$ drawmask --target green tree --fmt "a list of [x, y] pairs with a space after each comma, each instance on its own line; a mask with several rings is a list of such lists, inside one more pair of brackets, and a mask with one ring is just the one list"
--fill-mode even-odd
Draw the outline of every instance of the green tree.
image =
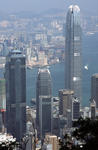
[[93, 120], [89, 118], [85, 118], [87, 119], [80, 118], [76, 123], [78, 127], [73, 133], [73, 136], [78, 140], [80, 140], [84, 142], [84, 146], [83, 146], [84, 148], [82, 149], [87, 150], [91, 150], [95, 149], [93, 150], [98, 150], [98, 121], [97, 117], [95, 120]]
[[[75, 131], [74, 130], [71, 137], [70, 137], [66, 134], [62, 140], [60, 142], [61, 147], [60, 150], [98, 150], [98, 118], [97, 118], [94, 120], [93, 120], [89, 118], [83, 119], [84, 118], [79, 118], [79, 120], [78, 121], [74, 123], [75, 128], [76, 126]], [[81, 142], [82, 146], [82, 147], [78, 144], [79, 145], [74, 145], [73, 141], [72, 139], [74, 138], [79, 141]]]

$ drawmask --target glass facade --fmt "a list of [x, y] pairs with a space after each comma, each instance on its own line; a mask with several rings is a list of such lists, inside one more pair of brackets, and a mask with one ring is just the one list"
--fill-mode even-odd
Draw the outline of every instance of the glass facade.
[[94, 74], [91, 79], [91, 102], [93, 102], [93, 99], [96, 103], [96, 108], [98, 108], [98, 73], [96, 74]]
[[46, 133], [51, 133], [51, 128], [52, 114], [51, 115], [52, 111], [52, 100], [50, 96], [40, 96], [39, 99], [40, 99], [39, 106], [39, 113], [40, 111], [39, 115], [40, 123], [39, 122], [40, 128], [40, 132], [41, 138], [44, 138]]
[[51, 77], [50, 73], [48, 69], [39, 69], [37, 81], [37, 92], [40, 96], [43, 95], [51, 95]]
[[26, 132], [26, 74], [25, 61], [25, 57], [20, 51], [16, 50], [15, 50], [11, 52], [10, 52], [6, 59], [5, 75], [6, 81], [6, 102], [7, 100], [6, 109], [7, 109], [6, 116], [7, 128], [7, 132], [12, 134], [15, 138], [16, 136], [17, 141], [21, 141], [20, 140], [24, 135]]
[[48, 69], [44, 68], [45, 69], [39, 69], [37, 80], [36, 87], [36, 113], [37, 111], [36, 116], [36, 122], [38, 131], [40, 132], [39, 129], [39, 119], [40, 121], [39, 114], [39, 101], [40, 101], [39, 97], [42, 96], [47, 96], [51, 97], [52, 93], [51, 88], [51, 77], [50, 73]]
[[66, 89], [70, 89], [74, 91], [74, 95], [81, 101], [81, 83], [82, 75], [82, 71], [81, 71], [82, 69], [81, 64], [82, 66], [81, 59], [81, 42], [82, 38], [81, 37], [82, 33], [80, 19], [80, 10], [78, 6], [77, 5], [74, 5], [70, 6], [67, 14], [66, 23], [66, 37], [65, 60], [65, 87]]
[[72, 121], [77, 121], [79, 119], [80, 115], [80, 103], [78, 99], [76, 98], [75, 100], [73, 97], [72, 104]]
[[5, 87], [5, 79], [0, 79], [0, 108], [1, 112], [3, 109], [5, 112], [6, 108], [6, 100]]

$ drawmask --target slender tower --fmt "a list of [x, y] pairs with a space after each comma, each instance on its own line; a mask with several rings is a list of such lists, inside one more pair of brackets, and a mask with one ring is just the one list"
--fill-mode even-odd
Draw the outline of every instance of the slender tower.
[[93, 101], [95, 101], [97, 110], [98, 108], [98, 73], [94, 74], [93, 73], [91, 80], [91, 102], [94, 103]]
[[[39, 69], [37, 80], [36, 91], [36, 113], [37, 111], [36, 116], [36, 121], [38, 133], [38, 135], [41, 135], [41, 137], [43, 133], [45, 135], [46, 132], [48, 132], [46, 131], [51, 132], [51, 110], [52, 112], [51, 106], [52, 108], [51, 103], [51, 95], [52, 97], [51, 88], [51, 77], [50, 73], [48, 69], [44, 68], [45, 69]], [[49, 117], [48, 118], [48, 119], [45, 118]]]
[[82, 79], [81, 74], [82, 76], [81, 69], [82, 69], [81, 64], [81, 35], [82, 33], [80, 19], [80, 8], [76, 5], [71, 5], [68, 10], [66, 21], [66, 41], [65, 58], [65, 87], [66, 89], [70, 89], [74, 91], [74, 93], [75, 97], [77, 97], [81, 102], [81, 77]]
[[6, 81], [6, 116], [7, 132], [11, 134], [15, 137], [17, 141], [19, 141], [23, 138], [25, 133], [26, 133], [26, 77], [25, 60], [25, 56], [20, 52], [22, 51], [16, 50], [12, 50], [8, 55], [6, 59], [5, 75]]

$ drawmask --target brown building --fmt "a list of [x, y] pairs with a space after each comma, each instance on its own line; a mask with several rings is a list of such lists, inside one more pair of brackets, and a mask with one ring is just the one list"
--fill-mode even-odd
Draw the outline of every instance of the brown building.
[[53, 135], [46, 135], [45, 138], [45, 144], [48, 144], [46, 145], [50, 144], [52, 149], [50, 150], [59, 150], [59, 144], [57, 136]]

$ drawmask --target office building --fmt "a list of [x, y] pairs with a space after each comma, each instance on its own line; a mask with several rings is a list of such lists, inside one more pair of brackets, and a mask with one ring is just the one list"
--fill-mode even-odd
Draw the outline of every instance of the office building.
[[6, 84], [6, 118], [7, 132], [14, 136], [18, 142], [19, 141], [24, 137], [24, 136], [26, 132], [26, 73], [25, 56], [21, 53], [22, 52], [18, 50], [14, 50], [10, 52], [6, 58], [5, 74]]
[[52, 135], [48, 135], [48, 133], [45, 137], [45, 142], [43, 146], [43, 150], [59, 150], [59, 141], [57, 137], [58, 136]]
[[[38, 132], [39, 135], [40, 126], [39, 128], [39, 120], [40, 122], [39, 113], [39, 106], [40, 102], [39, 104], [40, 98], [38, 97], [42, 96], [46, 96], [49, 97], [49, 100], [52, 94], [51, 83], [51, 76], [49, 70], [45, 68], [42, 69], [39, 69], [37, 78], [36, 89], [36, 124]], [[42, 100], [43, 102], [43, 99]]]
[[81, 107], [80, 114], [83, 118], [83, 119], [90, 118], [91, 117], [90, 108], [91, 107], [83, 107], [82, 109]]
[[64, 116], [67, 117], [67, 110], [71, 110], [72, 100], [74, 93], [72, 90], [61, 89], [60, 91], [59, 89], [59, 114]]
[[41, 139], [43, 139], [44, 138], [46, 133], [51, 133], [52, 118], [52, 100], [51, 96], [40, 96], [39, 99], [39, 121], [40, 135]]
[[0, 132], [3, 132], [5, 128], [5, 120], [6, 106], [6, 98], [5, 85], [5, 79], [1, 78], [3, 79], [0, 79]]
[[0, 110], [4, 110], [5, 112], [6, 108], [6, 99], [5, 86], [5, 79], [1, 78], [3, 79], [0, 79]]
[[78, 120], [80, 116], [80, 100], [79, 102], [78, 98], [73, 98], [72, 101], [72, 120], [73, 122]]
[[59, 135], [62, 139], [64, 137], [67, 125], [67, 117], [66, 119], [63, 115], [59, 115]]
[[[65, 89], [61, 89], [60, 91], [59, 89], [59, 114], [63, 116], [61, 117], [62, 119], [60, 119], [60, 120], [64, 119], [62, 117], [64, 117], [65, 117], [66, 121], [66, 126], [69, 127], [67, 128], [72, 127], [72, 100], [74, 97], [74, 91]], [[63, 121], [59, 121], [61, 122]], [[59, 123], [61, 124], [63, 123]], [[63, 125], [59, 125], [61, 126]]]
[[96, 102], [94, 100], [90, 103], [91, 115], [91, 119], [95, 119], [96, 117]]
[[57, 97], [53, 97], [52, 100], [53, 100], [52, 103], [53, 101], [52, 106], [52, 134], [58, 136], [59, 138], [59, 132], [60, 134], [59, 129], [59, 98]]
[[94, 100], [96, 103], [96, 108], [98, 108], [98, 74], [94, 74], [91, 79], [91, 102]]
[[66, 44], [65, 51], [65, 89], [70, 89], [74, 91], [74, 93], [75, 97], [77, 97], [81, 102], [81, 78], [82, 80], [81, 73], [82, 75], [81, 70], [82, 70], [81, 63], [81, 35], [82, 29], [81, 31], [80, 14], [80, 8], [76, 5], [71, 5], [68, 10], [67, 16], [66, 19], [66, 42], [65, 46]]

